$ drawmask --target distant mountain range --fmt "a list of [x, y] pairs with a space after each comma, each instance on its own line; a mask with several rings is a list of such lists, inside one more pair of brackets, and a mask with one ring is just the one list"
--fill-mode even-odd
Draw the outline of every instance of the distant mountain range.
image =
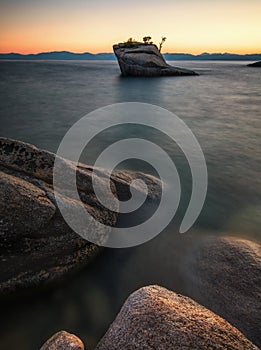
[[261, 54], [245, 54], [245, 55], [226, 53], [211, 53], [213, 54], [207, 53], [203, 53], [199, 55], [186, 54], [182, 53], [165, 53], [164, 56], [166, 60], [238, 60], [257, 61], [261, 59]]
[[[76, 53], [65, 51], [57, 51], [53, 52], [46, 52], [35, 54], [24, 54], [14, 53], [0, 54], [0, 60], [116, 60], [114, 53], [104, 53], [92, 54], [88, 52], [82, 53]], [[203, 53], [199, 55], [188, 54], [182, 53], [167, 53], [163, 55], [166, 60], [238, 60], [257, 61], [261, 60], [261, 54], [245, 54], [245, 55], [226, 53]]]

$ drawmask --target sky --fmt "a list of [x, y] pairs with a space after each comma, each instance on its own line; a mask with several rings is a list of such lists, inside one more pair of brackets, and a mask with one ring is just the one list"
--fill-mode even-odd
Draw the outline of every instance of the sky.
[[140, 0], [4, 0], [0, 0], [0, 53], [14, 52], [23, 53], [32, 53], [63, 50], [77, 52], [112, 52], [112, 44], [125, 41], [130, 37], [139, 40], [148, 35], [152, 37], [154, 43], [158, 44], [162, 36], [166, 36], [167, 40], [163, 48], [163, 52], [182, 52], [196, 54], [204, 52], [261, 53], [261, 0]]

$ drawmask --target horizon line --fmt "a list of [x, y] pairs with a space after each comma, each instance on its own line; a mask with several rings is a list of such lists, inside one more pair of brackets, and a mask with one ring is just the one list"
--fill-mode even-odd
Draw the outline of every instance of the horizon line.
[[[92, 55], [107, 54], [114, 54], [114, 52], [113, 51], [109, 52], [101, 52], [93, 53], [89, 51], [77, 52], [65, 50], [55, 50], [53, 51], [42, 51], [34, 53], [23, 53], [11, 51], [12, 52], [0, 52], [1, 55], [6, 54], [4, 55], [13, 54], [17, 54], [25, 56], [28, 55], [35, 55], [51, 53], [61, 53], [63, 52], [75, 54], [88, 54]], [[210, 52], [204, 51], [198, 54], [186, 52], [166, 52], [162, 53], [162, 55], [169, 54], [186, 54], [196, 56], [207, 54], [228, 54], [244, 56], [245, 55], [261, 55], [261, 52], [238, 53], [234, 52], [230, 52], [226, 51], [222, 52]]]

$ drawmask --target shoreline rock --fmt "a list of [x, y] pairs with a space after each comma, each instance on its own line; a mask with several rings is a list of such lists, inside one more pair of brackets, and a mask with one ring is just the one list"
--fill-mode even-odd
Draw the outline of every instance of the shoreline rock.
[[261, 299], [261, 248], [259, 244], [243, 239], [232, 237], [212, 237], [206, 240], [199, 240], [195, 246], [189, 258], [183, 262], [183, 273], [187, 281], [187, 291], [188, 295], [198, 302], [222, 317], [232, 324], [257, 346], [261, 347], [261, 337], [260, 333], [261, 317], [260, 301]]
[[153, 77], [160, 76], [183, 76], [198, 75], [197, 73], [191, 70], [175, 67], [167, 64], [165, 60], [159, 51], [156, 45], [152, 44], [135, 43], [126, 45], [125, 43], [120, 43], [112, 46], [119, 64], [122, 75], [125, 76]]
[[149, 286], [142, 288], [130, 295], [124, 304], [116, 318], [104, 336], [98, 344], [95, 350], [105, 350], [140, 349], [147, 350], [156, 349], [160, 350], [171, 349], [175, 350], [188, 349], [200, 350], [204, 349], [235, 350], [257, 350], [258, 348], [254, 345], [241, 333], [226, 321], [209, 310], [187, 297], [180, 295], [158, 286]]
[[[24, 142], [0, 137], [0, 268], [2, 272], [0, 282], [0, 295], [7, 295], [40, 286], [44, 286], [57, 281], [90, 262], [99, 252], [98, 246], [85, 240], [74, 232], [65, 222], [57, 206], [53, 191], [52, 177], [55, 154], [37, 148]], [[81, 201], [77, 202], [68, 195], [59, 199], [66, 206], [70, 205], [77, 206], [83, 202], [86, 209], [94, 218], [88, 227], [89, 233], [102, 240], [106, 239], [111, 227], [115, 226], [119, 219], [118, 206], [115, 206], [115, 211], [111, 211], [101, 205], [96, 197], [92, 187], [92, 167], [79, 163], [77, 169], [77, 186]], [[147, 204], [153, 207], [161, 195], [161, 182], [152, 176], [128, 171], [116, 171], [111, 177], [112, 190], [116, 197], [126, 200], [130, 194], [129, 185], [134, 178], [141, 178], [148, 184], [149, 192]], [[100, 186], [104, 186], [105, 179], [108, 175], [105, 169], [100, 169], [97, 176]], [[71, 170], [72, 162], [66, 160], [62, 160], [65, 172]], [[102, 232], [97, 227], [97, 221], [104, 223], [107, 227]], [[136, 191], [143, 191], [137, 184]]]
[[65, 331], [60, 331], [55, 334], [43, 344], [40, 350], [84, 350], [84, 345], [82, 341], [76, 336], [73, 334], [69, 333]]
[[259, 61], [257, 62], [246, 65], [249, 67], [261, 67], [261, 61]]

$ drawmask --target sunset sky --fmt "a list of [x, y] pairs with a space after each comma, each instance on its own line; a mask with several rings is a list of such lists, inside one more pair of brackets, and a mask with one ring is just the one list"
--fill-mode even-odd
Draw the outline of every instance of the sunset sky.
[[163, 52], [183, 52], [196, 54], [206, 52], [261, 53], [261, 0], [140, 0], [4, 0], [0, 0], [0, 52], [36, 53], [46, 51], [59, 51], [64, 50], [76, 52], [112, 52], [112, 44], [127, 40], [130, 36], [140, 41], [144, 35], [151, 35], [157, 45], [162, 35], [168, 37]]

